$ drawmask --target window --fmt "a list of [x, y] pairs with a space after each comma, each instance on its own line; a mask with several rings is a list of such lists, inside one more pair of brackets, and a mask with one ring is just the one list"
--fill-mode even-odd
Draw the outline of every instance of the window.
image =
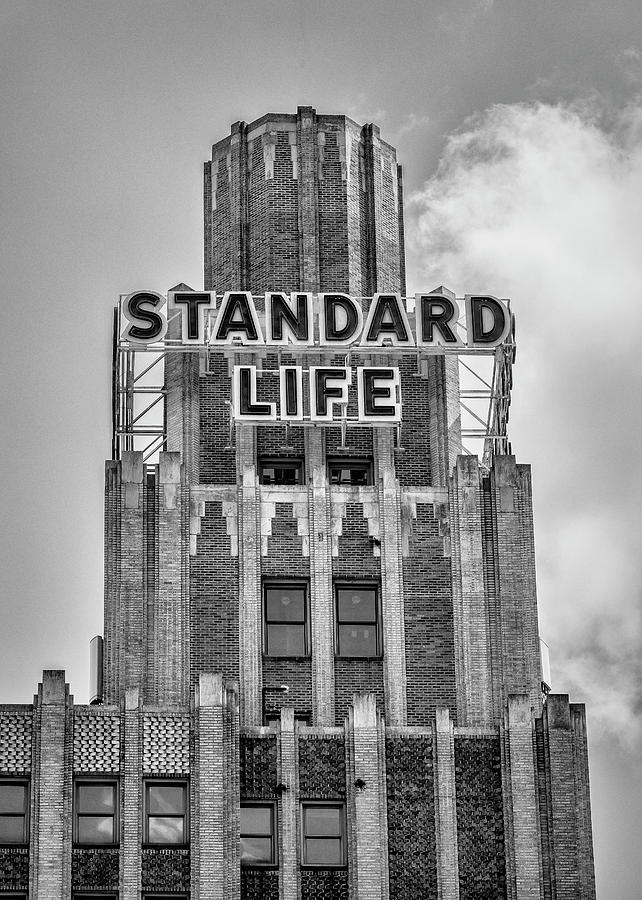
[[304, 483], [304, 471], [303, 460], [298, 458], [274, 458], [270, 459], [264, 458], [259, 461], [259, 475], [261, 484], [268, 485], [296, 485]]
[[372, 461], [365, 459], [330, 459], [328, 463], [329, 477], [330, 484], [341, 485], [353, 485], [358, 486], [369, 485], [373, 483], [372, 470]]
[[76, 844], [91, 845], [115, 845], [118, 841], [117, 816], [118, 804], [118, 784], [116, 780], [76, 780], [75, 785], [74, 824], [74, 840]]
[[346, 584], [336, 586], [337, 656], [373, 657], [381, 655], [378, 622], [378, 592], [376, 586]]
[[306, 656], [308, 653], [306, 584], [298, 583], [267, 584], [264, 589], [264, 650], [267, 656], [289, 657]]
[[187, 818], [187, 783], [180, 781], [146, 781], [145, 786], [145, 816], [144, 841], [149, 844], [166, 845], [183, 845], [188, 843]]
[[275, 808], [273, 803], [264, 803], [242, 802], [240, 812], [241, 863], [245, 865], [272, 865], [276, 864], [275, 817]]
[[302, 803], [302, 861], [303, 865], [328, 867], [345, 865], [345, 822], [344, 805], [340, 803]]
[[93, 893], [89, 894], [85, 893], [73, 893], [73, 900], [117, 900], [118, 895], [115, 893], [108, 893], [102, 892], [100, 893]]
[[22, 844], [28, 842], [27, 818], [28, 814], [28, 798], [29, 794], [27, 781], [18, 779], [0, 780], [0, 845], [13, 844]]
[[[294, 718], [295, 722], [301, 725], [310, 726], [312, 723], [312, 716], [310, 711], [299, 711], [295, 710]], [[264, 725], [270, 725], [281, 721], [281, 716], [280, 711], [270, 711], [265, 713], [264, 718]]]

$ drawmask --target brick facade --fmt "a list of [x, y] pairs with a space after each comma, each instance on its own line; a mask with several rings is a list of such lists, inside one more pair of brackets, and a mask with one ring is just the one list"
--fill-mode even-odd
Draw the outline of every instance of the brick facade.
[[[28, 784], [27, 842], [0, 847], [0, 891], [26, 891], [37, 900], [67, 900], [77, 892], [113, 892], [125, 900], [154, 892], [205, 900], [590, 900], [595, 896], [584, 710], [563, 695], [541, 696], [530, 470], [510, 456], [495, 456], [489, 468], [461, 452], [457, 358], [438, 354], [371, 354], [375, 363], [400, 365], [404, 424], [396, 429], [229, 425], [230, 372], [236, 356], [233, 349], [166, 354], [165, 373], [166, 446], [153, 465], [131, 450], [105, 465], [105, 687], [102, 705], [74, 706], [62, 672], [45, 672], [34, 705], [0, 707], [0, 780]], [[302, 107], [295, 115], [273, 114], [233, 126], [230, 136], [215, 144], [205, 170], [205, 289], [342, 291], [365, 299], [382, 290], [405, 292], [401, 169], [377, 127]], [[270, 656], [266, 640], [265, 587], [290, 580], [306, 592], [300, 656]], [[77, 777], [117, 785], [113, 846], [92, 846], [79, 842], [74, 782]], [[376, 645], [366, 656], [339, 655], [337, 587], [374, 590]], [[149, 840], [148, 780], [185, 789], [184, 843], [163, 845]], [[240, 864], [241, 803], [252, 801], [272, 810], [274, 853], [268, 865]], [[333, 806], [335, 863], [314, 865], [307, 856], [316, 836], [305, 832], [304, 803]], [[262, 370], [263, 388], [275, 400], [278, 362], [344, 364], [344, 355], [257, 349], [250, 360]], [[261, 461], [273, 457], [301, 461], [303, 477], [294, 484], [262, 484]], [[333, 484], [328, 465], [346, 458], [371, 466], [365, 484]], [[180, 322], [174, 320], [169, 337], [180, 337]]]

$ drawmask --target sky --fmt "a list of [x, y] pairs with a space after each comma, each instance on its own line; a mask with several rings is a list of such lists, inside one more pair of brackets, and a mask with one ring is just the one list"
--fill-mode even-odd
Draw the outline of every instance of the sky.
[[642, 502], [639, 338], [642, 328], [642, 24], [639, 1], [459, 0], [235, 2], [99, 2], [0, 0], [0, 272], [4, 286], [1, 420], [5, 435], [0, 470], [3, 502], [0, 614], [0, 702], [30, 702], [44, 668], [64, 668], [77, 702], [87, 701], [89, 639], [102, 631], [103, 460], [110, 455], [110, 314], [118, 294], [144, 288], [164, 292], [179, 281], [202, 287], [202, 163], [233, 122], [307, 105], [379, 125], [405, 168], [408, 292], [445, 285], [459, 294], [479, 291], [510, 298], [517, 320], [517, 356], [509, 431], [517, 461], [532, 464], [541, 634], [550, 643], [553, 689], [587, 705], [598, 898], [635, 900], [642, 879], [641, 628], [640, 516]]

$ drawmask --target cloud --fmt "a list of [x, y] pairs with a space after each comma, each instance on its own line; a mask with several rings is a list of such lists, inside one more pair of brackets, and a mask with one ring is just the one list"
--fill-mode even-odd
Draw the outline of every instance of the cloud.
[[639, 458], [642, 434], [639, 410], [642, 309], [642, 106], [634, 105], [614, 113], [591, 106], [520, 104], [494, 106], [448, 139], [437, 173], [409, 201], [409, 283], [421, 288], [442, 283], [462, 294], [473, 289], [511, 298], [517, 321], [517, 356], [509, 436], [519, 460], [533, 463], [541, 632], [550, 644], [554, 689], [588, 702], [591, 729], [618, 737], [633, 749], [641, 736], [642, 708], [639, 664], [642, 648], [641, 627], [640, 515], [642, 492]]

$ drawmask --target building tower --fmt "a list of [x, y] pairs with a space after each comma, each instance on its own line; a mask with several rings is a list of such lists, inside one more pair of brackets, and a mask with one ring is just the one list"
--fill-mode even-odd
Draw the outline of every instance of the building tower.
[[[120, 298], [115, 331], [114, 458], [106, 464], [104, 666], [101, 639], [95, 639], [93, 704], [75, 706], [62, 672], [45, 672], [33, 705], [0, 707], [0, 897], [234, 900], [549, 900], [595, 898], [584, 707], [549, 691], [542, 674], [537, 619], [530, 470], [512, 456], [506, 433], [514, 342], [512, 318], [493, 344], [484, 314], [505, 307], [488, 297], [467, 300], [468, 343], [457, 336], [455, 295], [441, 287], [405, 301], [402, 172], [378, 128], [302, 106], [295, 115], [272, 114], [233, 127], [205, 165], [205, 290], [178, 285], [165, 298], [151, 291]], [[491, 414], [483, 461], [463, 452], [458, 357], [466, 349], [495, 359]], [[149, 373], [162, 367], [163, 380], [155, 396]], [[150, 426], [147, 408], [163, 409], [162, 422]]]

